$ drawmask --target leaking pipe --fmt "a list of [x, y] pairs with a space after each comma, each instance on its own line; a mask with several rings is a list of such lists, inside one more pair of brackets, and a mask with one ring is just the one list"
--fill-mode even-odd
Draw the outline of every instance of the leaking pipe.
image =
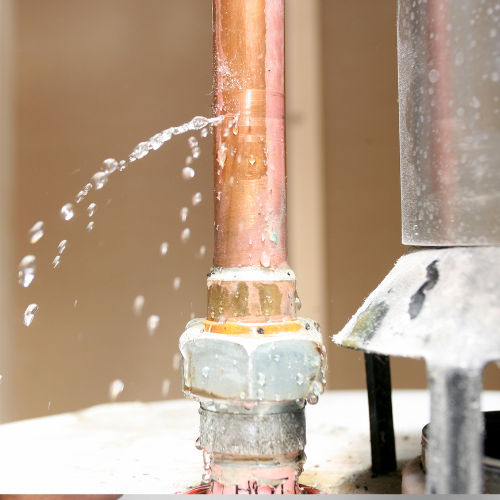
[[208, 493], [300, 493], [298, 479], [305, 457], [305, 403], [315, 404], [324, 389], [325, 352], [318, 326], [314, 321], [295, 317], [299, 302], [296, 293], [295, 275], [287, 264], [284, 72], [284, 0], [213, 0], [214, 89], [213, 114], [221, 120], [214, 130], [214, 262], [207, 279], [208, 299], [207, 318], [189, 322], [181, 339], [183, 390], [186, 396], [200, 403], [200, 431], [199, 448], [204, 450], [205, 468], [204, 481], [210, 482]]
[[296, 306], [295, 277], [287, 263], [286, 197], [284, 65], [284, 0], [213, 0], [213, 46], [214, 50], [213, 109], [214, 116], [225, 116], [223, 124], [214, 130], [214, 272], [209, 276], [207, 321], [218, 324], [209, 325], [217, 331], [227, 332], [242, 329], [241, 323], [269, 322], [278, 323], [294, 321]]
[[228, 116], [223, 126], [217, 128], [214, 141], [215, 157], [215, 187], [214, 191], [215, 223], [215, 243], [214, 266], [221, 268], [255, 266], [279, 268], [287, 267], [285, 139], [284, 54], [284, 0], [213, 0], [214, 82], [213, 116]]

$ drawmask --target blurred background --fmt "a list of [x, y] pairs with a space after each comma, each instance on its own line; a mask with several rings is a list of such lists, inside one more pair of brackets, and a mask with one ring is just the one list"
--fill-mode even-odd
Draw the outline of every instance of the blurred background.
[[[76, 205], [75, 196], [107, 158], [125, 159], [138, 143], [171, 126], [179, 125], [198, 115], [211, 116], [212, 49], [211, 0], [0, 0], [0, 318], [0, 423], [70, 411], [110, 401], [110, 385], [117, 380], [124, 382], [117, 401], [150, 401], [182, 397], [177, 341], [190, 317], [203, 317], [206, 309], [206, 275], [210, 268], [213, 244], [211, 138], [195, 133], [202, 155], [192, 163], [196, 176], [186, 181], [181, 172], [190, 151], [187, 140], [191, 133], [178, 137], [121, 172], [112, 175], [107, 185]], [[328, 338], [337, 333], [407, 249], [401, 244], [395, 0], [287, 0], [287, 148], [289, 204], [289, 263], [296, 273], [303, 307], [300, 314], [320, 321], [329, 357], [328, 389], [360, 389], [365, 387], [363, 354], [334, 346]], [[425, 364], [419, 360], [391, 359], [394, 388], [425, 388]], [[18, 264], [26, 254], [36, 255], [37, 268], [34, 282], [26, 289], [17, 284]], [[485, 389], [500, 389], [499, 367], [491, 364], [485, 371]], [[44, 237], [34, 245], [29, 242], [28, 231], [38, 221], [44, 221]], [[29, 327], [23, 324], [24, 310], [34, 302], [40, 307]], [[74, 203], [76, 215], [69, 221], [62, 220], [59, 209], [66, 203]], [[147, 321], [152, 314], [161, 318], [153, 336], [148, 333]], [[56, 269], [52, 264], [62, 240], [69, 241]], [[141, 312], [133, 308], [138, 295], [145, 297]], [[98, 207], [91, 220], [85, 210], [91, 202]], [[181, 243], [181, 230], [190, 228], [189, 242]], [[200, 191], [203, 202], [193, 207], [192, 195]], [[179, 211], [189, 207], [188, 219], [183, 224]], [[165, 256], [159, 251], [163, 241], [170, 245]], [[92, 232], [85, 229], [90, 220], [96, 222]]]

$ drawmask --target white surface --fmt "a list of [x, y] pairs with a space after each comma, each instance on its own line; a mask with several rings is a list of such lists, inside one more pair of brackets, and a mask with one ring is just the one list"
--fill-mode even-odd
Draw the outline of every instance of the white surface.
[[[202, 471], [202, 455], [194, 446], [198, 433], [198, 404], [185, 400], [152, 403], [116, 403], [98, 406], [78, 412], [0, 425], [0, 488], [3, 493], [172, 493], [199, 484]], [[369, 429], [367, 397], [364, 391], [332, 391], [324, 393], [317, 406], [308, 406], [306, 411], [308, 440], [306, 451], [308, 459], [301, 481], [330, 491], [353, 492], [357, 483], [361, 488], [370, 464]], [[429, 420], [428, 391], [393, 391], [394, 418], [397, 441], [398, 460], [407, 461], [420, 454], [420, 430]], [[498, 409], [500, 405], [500, 392], [484, 392], [483, 397], [484, 409]]]

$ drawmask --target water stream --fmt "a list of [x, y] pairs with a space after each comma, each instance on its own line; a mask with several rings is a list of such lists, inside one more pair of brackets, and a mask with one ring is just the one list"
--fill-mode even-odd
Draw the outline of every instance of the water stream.
[[[152, 150], [157, 150], [174, 136], [184, 134], [191, 131], [200, 131], [200, 140], [207, 138], [213, 126], [219, 126], [225, 117], [209, 118], [198, 116], [190, 121], [179, 126], [169, 128], [138, 144], [129, 155], [127, 160], [118, 161], [111, 158], [105, 160], [100, 170], [94, 173], [86, 184], [77, 192], [74, 202], [70, 202], [63, 205], [60, 210], [60, 216], [63, 221], [69, 221], [73, 219], [78, 211], [85, 211], [86, 218], [85, 227], [87, 232], [91, 232], [95, 226], [94, 216], [98, 210], [102, 210], [97, 203], [92, 202], [87, 205], [84, 200], [94, 191], [100, 191], [108, 183], [111, 176], [124, 170], [132, 163], [143, 158]], [[24, 288], [28, 288], [37, 276], [37, 258], [34, 251], [21, 259], [18, 269], [18, 282]], [[192, 179], [196, 173], [194, 168], [195, 162], [201, 155], [201, 149], [198, 139], [194, 136], [190, 136], [187, 141], [190, 151], [181, 172], [181, 177], [186, 180]], [[39, 221], [28, 230], [28, 240], [31, 245], [36, 245], [46, 234], [44, 221]], [[64, 253], [67, 247], [72, 245], [70, 240], [62, 239], [55, 250], [55, 255], [51, 265], [54, 269], [58, 267], [64, 259]], [[26, 327], [32, 325], [39, 307], [37, 303], [30, 303], [24, 313], [22, 321]], [[124, 390], [124, 383], [118, 379], [112, 382], [109, 387], [109, 399], [114, 402]], [[149, 336], [153, 336], [160, 323], [160, 316], [156, 314], [150, 314], [145, 322]], [[137, 317], [141, 317], [146, 299], [143, 295], [138, 294], [134, 300], [132, 307], [133, 314]], [[189, 207], [182, 207], [178, 215], [182, 223], [188, 223], [190, 212]], [[188, 226], [181, 230], [180, 241], [184, 244], [188, 242], [191, 236], [191, 230]], [[204, 200], [201, 192], [194, 192], [190, 198], [193, 207], [198, 205]], [[169, 250], [170, 244], [166, 241], [161, 243], [159, 250], [160, 257], [165, 257]], [[164, 379], [162, 385], [162, 395], [167, 397], [170, 387], [170, 379]], [[173, 291], [178, 290], [181, 284], [181, 278], [177, 276], [173, 281]], [[179, 369], [180, 360], [176, 352], [173, 359], [173, 370]], [[203, 258], [206, 251], [206, 246], [202, 244], [197, 253], [197, 257]], [[192, 312], [191, 319], [195, 316]]]

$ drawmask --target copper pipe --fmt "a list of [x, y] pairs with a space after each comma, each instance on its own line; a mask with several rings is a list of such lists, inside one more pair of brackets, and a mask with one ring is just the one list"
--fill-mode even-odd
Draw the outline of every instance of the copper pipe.
[[285, 137], [284, 62], [284, 0], [213, 0], [214, 87], [213, 116], [226, 115], [223, 125], [216, 128], [214, 140], [214, 191], [215, 235], [214, 268], [246, 267], [287, 268]]

